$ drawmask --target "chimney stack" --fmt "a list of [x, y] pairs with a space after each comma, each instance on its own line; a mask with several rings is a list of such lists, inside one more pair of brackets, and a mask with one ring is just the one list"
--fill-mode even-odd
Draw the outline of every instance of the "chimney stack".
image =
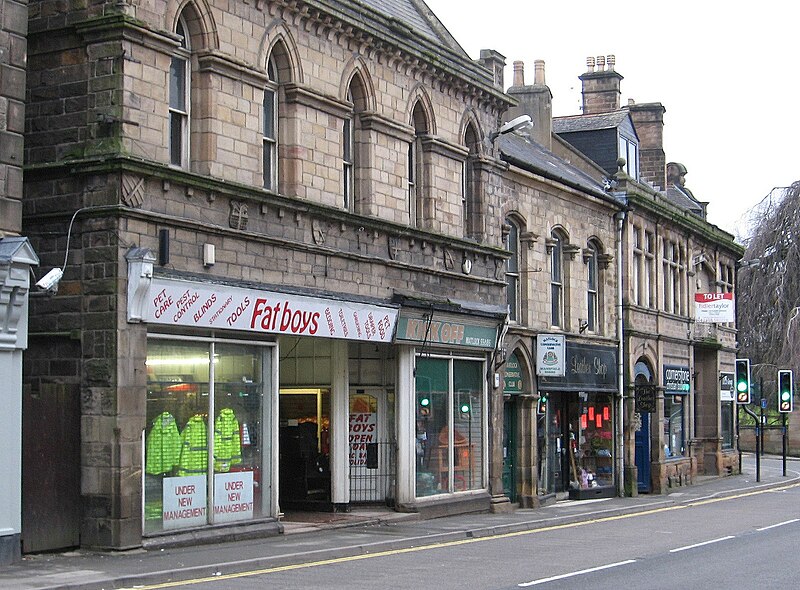
[[509, 109], [505, 114], [505, 120], [507, 121], [524, 114], [530, 115], [533, 123], [533, 128], [530, 132], [531, 138], [537, 143], [549, 150], [552, 150], [552, 95], [550, 89], [545, 83], [545, 62], [537, 59], [534, 64], [534, 85], [526, 86], [524, 82], [524, 63], [520, 61], [514, 61], [514, 85], [507, 90], [507, 94], [518, 101], [518, 105]]
[[651, 103], [631, 104], [627, 106], [639, 140], [639, 168], [640, 178], [663, 190], [667, 188], [666, 169], [666, 159], [663, 147], [664, 115], [666, 110], [661, 103]]
[[593, 114], [617, 111], [620, 107], [620, 82], [624, 78], [615, 71], [615, 55], [587, 57], [587, 72], [579, 77], [582, 82], [583, 114]]

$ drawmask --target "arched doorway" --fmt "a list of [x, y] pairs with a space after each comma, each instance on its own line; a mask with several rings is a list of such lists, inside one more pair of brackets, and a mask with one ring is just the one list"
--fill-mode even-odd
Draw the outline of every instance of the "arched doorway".
[[633, 422], [635, 429], [635, 462], [637, 469], [637, 488], [640, 493], [648, 493], [652, 491], [651, 476], [651, 450], [650, 427], [650, 414], [656, 411], [656, 387], [653, 381], [653, 373], [648, 364], [645, 360], [638, 360], [634, 367], [634, 380], [635, 412]]

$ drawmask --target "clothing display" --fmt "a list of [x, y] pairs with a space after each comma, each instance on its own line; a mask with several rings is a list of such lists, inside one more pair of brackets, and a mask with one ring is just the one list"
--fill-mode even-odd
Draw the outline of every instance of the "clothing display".
[[157, 475], [170, 473], [179, 462], [181, 454], [181, 438], [174, 416], [168, 412], [163, 412], [154, 419], [146, 440], [146, 457], [145, 472], [150, 475]]
[[204, 475], [208, 472], [208, 455], [207, 428], [205, 418], [199, 414], [195, 414], [188, 422], [181, 435], [181, 452], [177, 476]]
[[230, 472], [231, 466], [242, 463], [241, 444], [241, 436], [239, 424], [234, 412], [231, 408], [223, 408], [220, 412], [215, 421], [214, 436], [214, 464], [215, 472], [221, 473]]

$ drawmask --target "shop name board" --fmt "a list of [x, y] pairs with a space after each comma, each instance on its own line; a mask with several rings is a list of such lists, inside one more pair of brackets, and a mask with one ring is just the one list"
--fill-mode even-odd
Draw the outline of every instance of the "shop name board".
[[496, 343], [497, 332], [495, 328], [458, 321], [445, 321], [410, 318], [402, 316], [398, 319], [397, 328], [397, 340], [408, 341], [418, 343], [426, 343], [486, 349], [493, 349]]
[[265, 333], [323, 337], [364, 341], [391, 342], [397, 320], [397, 312], [394, 308], [324, 299], [221, 285], [191, 282], [155, 277], [152, 281], [149, 301], [146, 308], [145, 322], [165, 325], [199, 327]]
[[695, 293], [695, 319], [698, 322], [711, 323], [725, 323], [735, 321], [735, 314], [733, 293]]
[[578, 389], [582, 391], [605, 392], [616, 392], [618, 383], [616, 367], [617, 363], [617, 348], [598, 345], [578, 344], [568, 342], [566, 348], [565, 373], [563, 377], [539, 376], [540, 389], [559, 391]]
[[513, 395], [522, 393], [523, 389], [523, 380], [519, 361], [516, 355], [513, 352], [508, 358], [505, 365], [503, 393]]
[[690, 382], [691, 374], [688, 367], [671, 365], [664, 365], [663, 370], [663, 378], [665, 393], [678, 394], [687, 394], [690, 390]]
[[734, 390], [734, 382], [735, 380], [733, 372], [720, 372], [720, 401], [735, 401]]

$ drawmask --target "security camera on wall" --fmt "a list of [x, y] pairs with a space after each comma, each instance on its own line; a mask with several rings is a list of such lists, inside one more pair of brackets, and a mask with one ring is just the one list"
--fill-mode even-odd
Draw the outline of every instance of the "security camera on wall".
[[36, 286], [46, 291], [55, 290], [63, 275], [63, 271], [59, 268], [53, 268], [38, 281], [37, 280]]

